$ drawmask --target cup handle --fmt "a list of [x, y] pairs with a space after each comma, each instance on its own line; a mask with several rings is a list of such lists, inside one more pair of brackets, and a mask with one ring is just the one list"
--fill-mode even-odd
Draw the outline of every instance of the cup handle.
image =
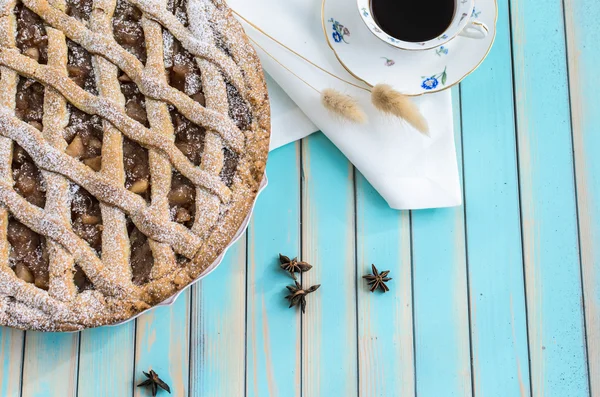
[[487, 37], [489, 33], [489, 29], [488, 29], [487, 25], [480, 21], [475, 19], [470, 21], [459, 35], [464, 37], [476, 39], [483, 39]]

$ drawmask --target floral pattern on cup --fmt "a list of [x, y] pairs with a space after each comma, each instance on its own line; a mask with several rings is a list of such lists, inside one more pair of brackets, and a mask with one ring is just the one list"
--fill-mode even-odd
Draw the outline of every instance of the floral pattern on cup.
[[441, 46], [435, 51], [436, 55], [437, 55], [441, 57], [443, 55], [447, 55], [449, 53], [449, 49], [448, 48], [444, 46]]
[[385, 60], [385, 61], [384, 65], [388, 67], [395, 65], [395, 61], [391, 59], [384, 57], [380, 57]]
[[364, 17], [369, 17], [369, 12], [367, 8], [363, 7], [361, 10], [362, 13]]
[[445, 85], [447, 81], [447, 74], [446, 69], [448, 68], [445, 68], [443, 72], [429, 77], [423, 76], [422, 78], [424, 79], [421, 85], [422, 88], [426, 90], [433, 90], [437, 88], [439, 84]]
[[349, 43], [350, 42], [346, 41], [346, 37], [350, 36], [350, 32], [348, 28], [341, 24], [336, 20], [335, 21], [332, 17], [327, 21], [332, 24], [333, 31], [332, 36], [335, 42], [339, 43], [343, 41], [344, 43], [349, 44]]

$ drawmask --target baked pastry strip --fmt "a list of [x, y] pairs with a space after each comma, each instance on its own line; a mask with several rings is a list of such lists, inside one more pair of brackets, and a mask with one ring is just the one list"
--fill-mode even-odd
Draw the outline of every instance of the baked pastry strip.
[[[0, 105], [4, 106], [14, 117], [16, 95], [19, 78], [18, 74], [9, 68], [5, 67], [0, 67]], [[16, 4], [16, 0], [5, 2], [4, 7], [0, 15], [0, 46], [5, 47], [16, 47], [16, 18], [13, 11]], [[8, 266], [9, 262], [10, 245], [8, 241], [7, 234], [9, 219], [9, 213], [5, 207], [1, 205], [0, 210], [0, 267], [5, 271], [13, 272]], [[12, 161], [13, 144], [11, 138], [0, 137], [0, 179], [12, 184], [13, 182], [11, 165]]]
[[[54, 298], [68, 302], [75, 298], [77, 292], [77, 288], [74, 282], [74, 262], [72, 257], [60, 244], [48, 238], [46, 242], [48, 248], [49, 258], [49, 285], [48, 293]], [[66, 101], [57, 91], [50, 87], [45, 87], [44, 101], [43, 106], [44, 111], [42, 123], [44, 136], [48, 142], [58, 150], [64, 151], [67, 145], [63, 133], [69, 122], [69, 118]], [[60, 219], [70, 228], [71, 222], [71, 199], [69, 181], [61, 175], [54, 173], [41, 171], [47, 187], [45, 211], [50, 216], [55, 216]], [[57, 72], [67, 76], [68, 50], [65, 37], [61, 31], [48, 27], [47, 31], [48, 43], [48, 65], [55, 68]], [[53, 5], [64, 10], [66, 6], [65, 0], [52, 0]]]
[[[149, 156], [150, 170], [152, 183], [151, 198], [151, 205], [158, 218], [167, 223], [170, 219], [170, 208], [168, 198], [168, 194], [171, 188], [172, 168], [168, 158], [156, 150], [149, 150]], [[142, 20], [147, 53], [146, 68], [149, 73], [158, 76], [162, 84], [167, 84], [164, 62], [162, 26], [144, 16]], [[174, 130], [167, 104], [150, 98], [146, 98], [146, 104], [148, 117], [151, 128], [157, 134], [162, 134], [170, 140], [174, 140]], [[155, 259], [150, 275], [151, 280], [159, 279], [173, 271], [177, 265], [175, 255], [170, 246], [150, 239], [149, 244]]]
[[81, 88], [69, 78], [56, 74], [53, 68], [39, 64], [27, 57], [19, 54], [18, 51], [8, 49], [0, 51], [0, 65], [8, 66], [20, 74], [34, 79], [57, 90], [72, 104], [86, 113], [98, 115], [109, 121], [130, 139], [135, 141], [147, 148], [154, 148], [166, 154], [175, 168], [183, 175], [195, 184], [204, 188], [219, 196], [222, 201], [226, 202], [229, 198], [231, 193], [229, 188], [217, 177], [206, 172], [194, 166], [182, 152], [175, 146], [174, 142], [161, 134], [156, 134], [152, 131], [145, 128], [141, 124], [127, 116], [123, 109], [122, 109], [112, 101], [94, 96]]
[[[102, 261], [111, 266], [118, 275], [130, 283], [132, 279], [132, 272], [130, 264], [130, 244], [125, 215], [117, 208], [101, 201], [100, 206], [103, 226], [102, 237]], [[123, 138], [121, 132], [107, 120], [103, 120], [102, 158], [101, 173], [109, 177], [120, 186], [125, 186], [125, 171], [123, 158]], [[124, 111], [125, 101], [118, 79], [118, 68], [101, 56], [93, 55], [92, 60], [99, 96], [112, 101]], [[116, 0], [94, 0], [90, 20], [90, 25], [94, 31], [107, 35], [112, 35], [112, 16], [116, 6]]]
[[[163, 83], [155, 76], [150, 73], [146, 73], [142, 63], [134, 56], [118, 45], [112, 37], [95, 33], [85, 27], [82, 23], [49, 5], [46, 0], [23, 0], [24, 4], [35, 12], [52, 26], [64, 32], [67, 37], [79, 44], [91, 53], [101, 55], [117, 66], [139, 87], [141, 93], [148, 97], [169, 103], [176, 107], [181, 114], [197, 125], [217, 131], [223, 138], [228, 147], [236, 153], [241, 153], [245, 146], [244, 136], [232, 120], [223, 115], [205, 108], [189, 97], [175, 88]], [[227, 75], [232, 68], [238, 69], [233, 61], [225, 67], [219, 64], [220, 70]], [[236, 83], [232, 76], [228, 76], [236, 86], [241, 94], [244, 95], [245, 90], [242, 83]], [[197, 52], [190, 51], [197, 56], [203, 56]]]
[[[195, 57], [201, 73], [203, 86], [212, 88], [205, 91], [206, 107], [222, 114], [227, 114], [229, 110], [229, 105], [226, 85], [223, 77], [216, 66], [203, 58]], [[206, 238], [218, 221], [220, 204], [216, 197], [208, 194], [201, 189], [197, 189], [196, 198], [196, 217], [192, 230], [202, 238]], [[217, 176], [222, 172], [224, 162], [223, 143], [220, 136], [212, 130], [207, 130], [205, 138], [204, 149], [201, 160], [201, 168], [207, 172]], [[188, 15], [194, 15], [197, 19], [191, 27], [204, 24], [204, 29], [196, 29], [195, 33], [198, 40], [214, 46], [214, 39], [207, 15], [212, 4], [206, 1], [199, 2], [188, 3]]]

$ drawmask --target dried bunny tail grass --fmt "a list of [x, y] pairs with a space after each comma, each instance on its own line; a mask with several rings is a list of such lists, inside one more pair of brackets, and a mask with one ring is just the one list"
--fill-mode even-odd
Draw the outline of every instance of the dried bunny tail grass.
[[368, 118], [355, 99], [349, 96], [332, 89], [324, 89], [321, 94], [321, 99], [323, 106], [333, 113], [334, 113], [353, 122], [363, 124]]
[[374, 106], [381, 111], [387, 113], [391, 114], [403, 119], [423, 134], [428, 134], [429, 130], [428, 123], [418, 109], [411, 99], [397, 91], [387, 84], [377, 84], [372, 90], [371, 98]]

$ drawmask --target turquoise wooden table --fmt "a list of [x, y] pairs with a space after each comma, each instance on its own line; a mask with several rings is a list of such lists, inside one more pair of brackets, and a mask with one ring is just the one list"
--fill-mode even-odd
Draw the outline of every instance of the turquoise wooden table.
[[[454, 90], [456, 139], [466, 204], [459, 208], [406, 212], [392, 211], [338, 150], [321, 133], [273, 152], [268, 167], [270, 185], [259, 200], [248, 234], [230, 251], [219, 270], [182, 295], [172, 307], [157, 309], [126, 325], [71, 334], [47, 334], [0, 329], [0, 396], [143, 396], [149, 394], [133, 386], [143, 380], [142, 370], [154, 369], [172, 386], [174, 396], [406, 396], [433, 397], [456, 396], [600, 396], [600, 103], [600, 91], [595, 83], [600, 63], [600, 2], [591, 0], [500, 0], [498, 33], [495, 45], [482, 67]], [[323, 287], [310, 296], [305, 316], [287, 308], [284, 287], [292, 280], [277, 268], [277, 254], [298, 255], [315, 266], [304, 278], [304, 286], [319, 283]], [[391, 272], [390, 294], [371, 294], [361, 278], [372, 264]]]

